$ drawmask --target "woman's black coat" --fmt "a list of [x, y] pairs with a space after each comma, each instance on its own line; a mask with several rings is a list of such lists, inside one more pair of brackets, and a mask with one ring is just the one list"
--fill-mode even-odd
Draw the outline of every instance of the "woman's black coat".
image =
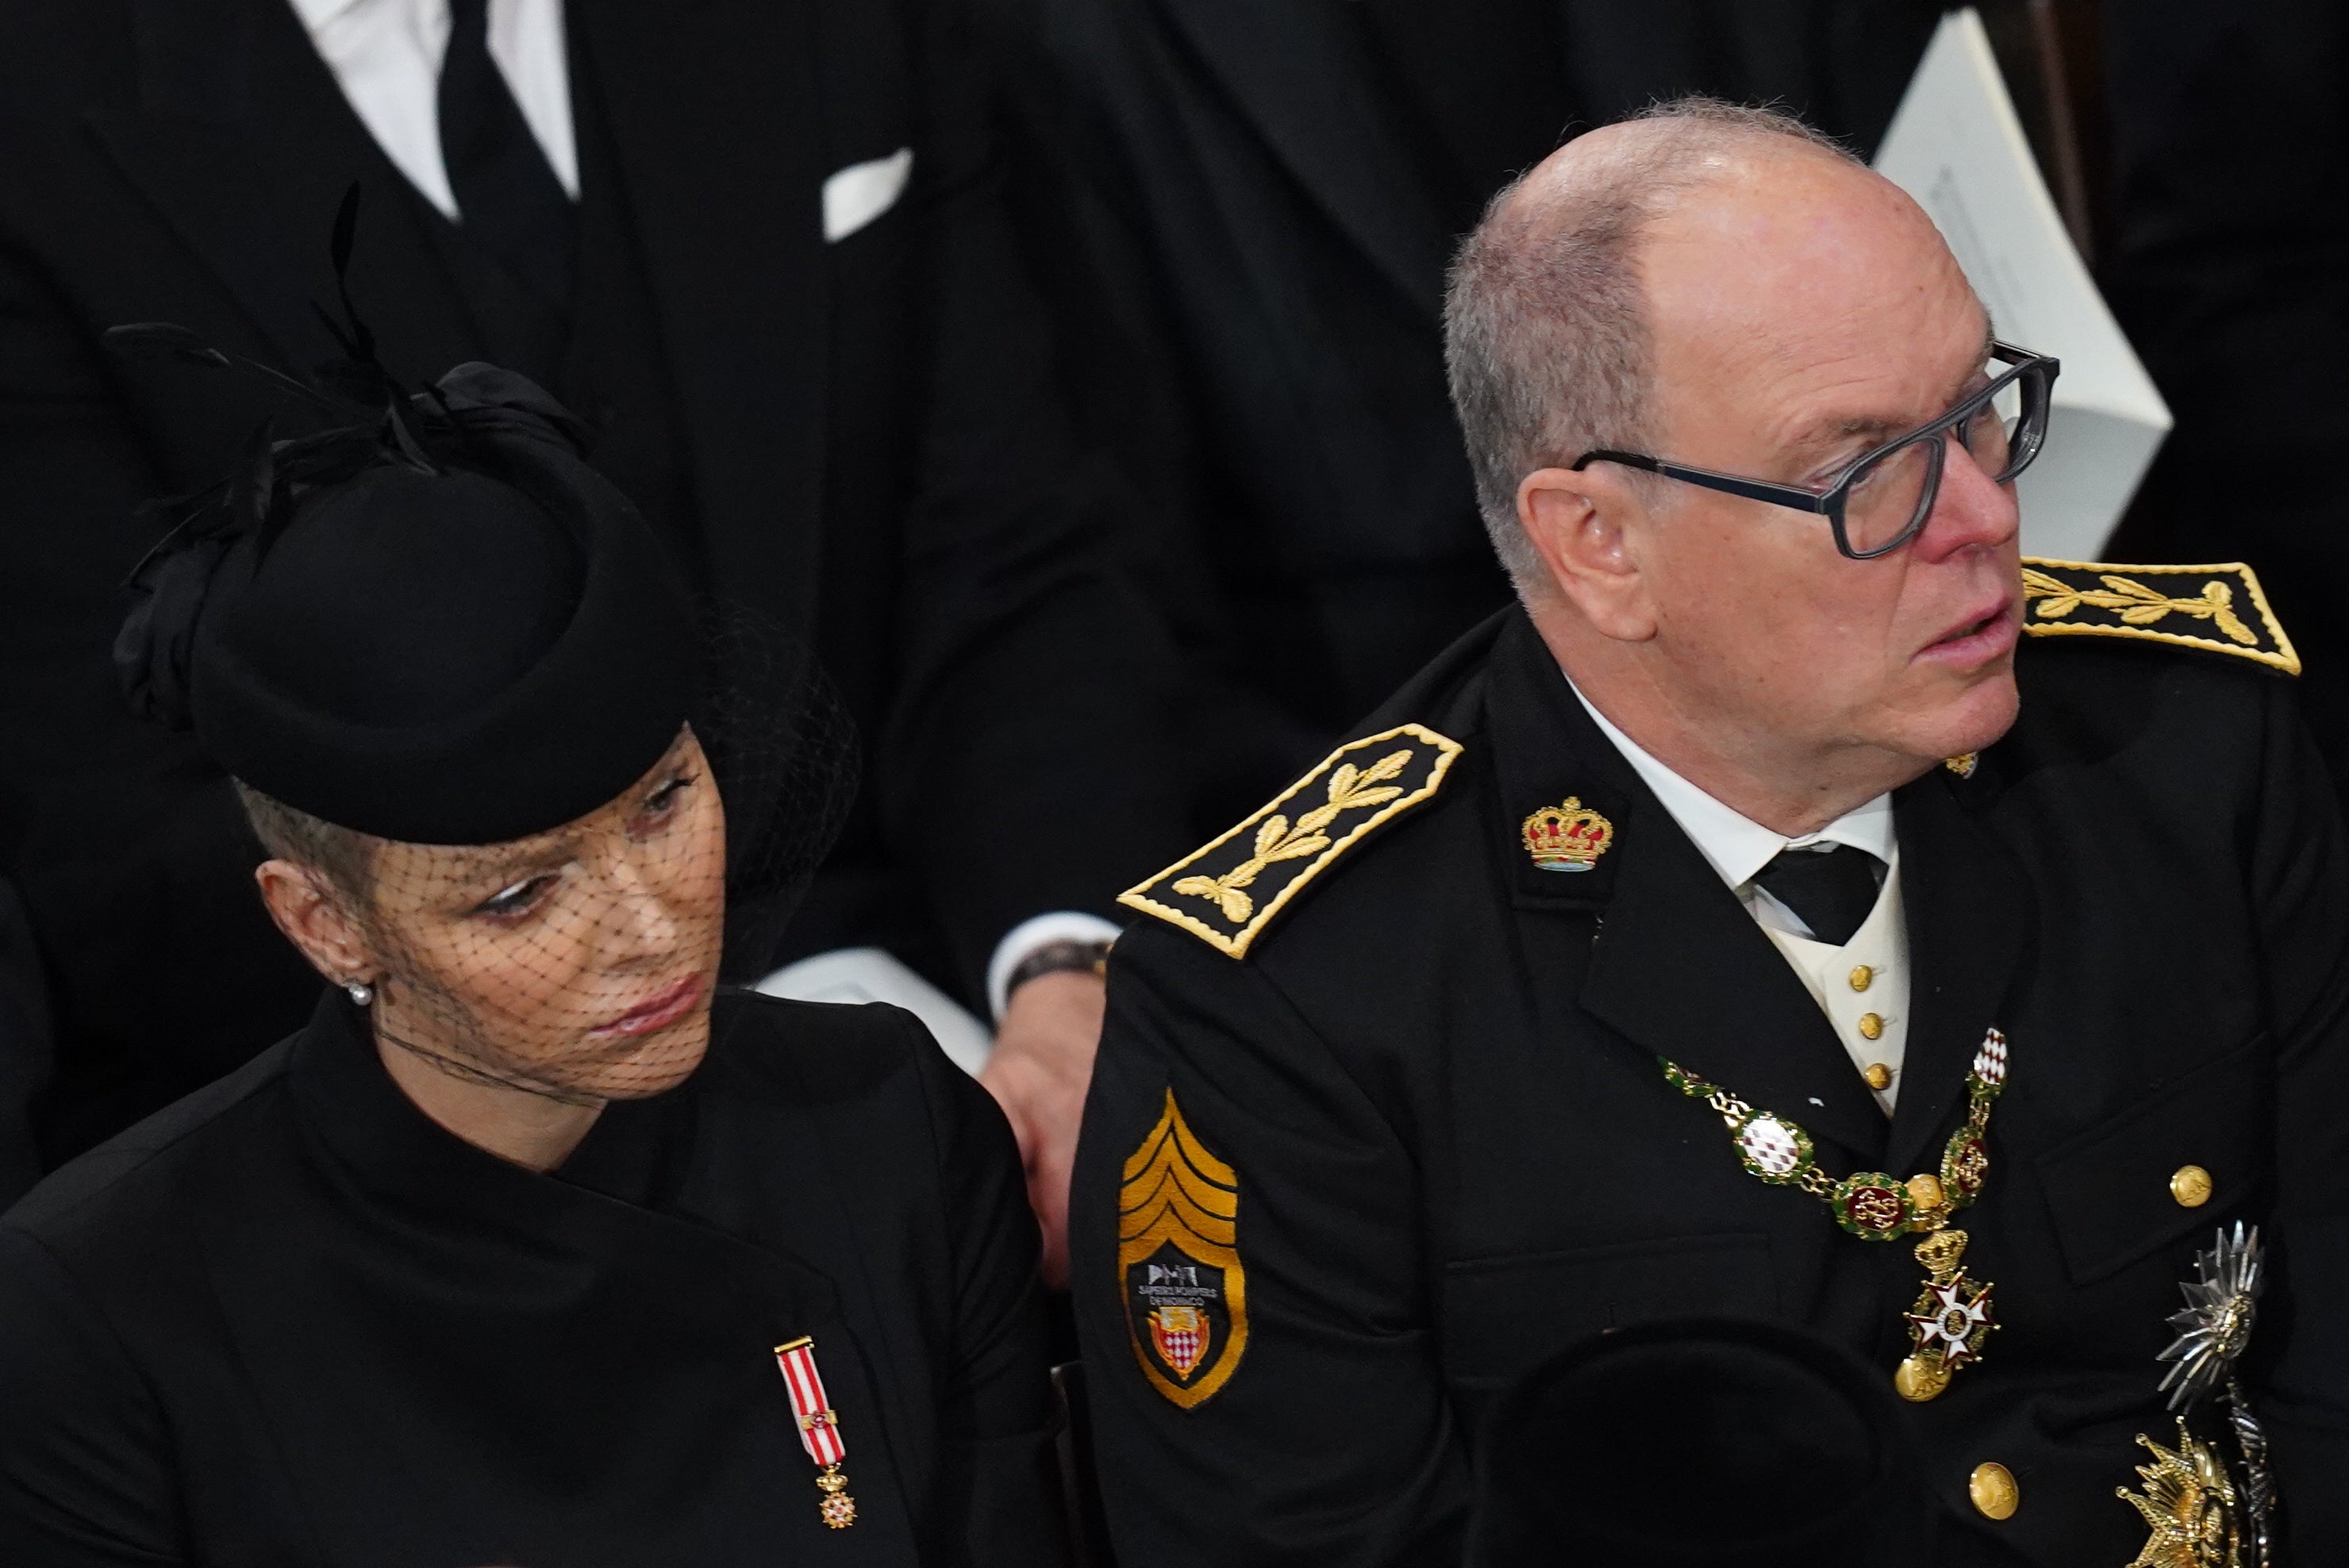
[[[1052, 1563], [1058, 1554], [1040, 1464], [1050, 1413], [1035, 1283], [1036, 1237], [1011, 1138], [991, 1101], [902, 1012], [723, 997], [707, 1063], [681, 1089], [610, 1107], [559, 1172], [542, 1176], [498, 1160], [440, 1129], [383, 1071], [359, 1011], [330, 994], [308, 1026], [225, 1078], [65, 1168], [0, 1221], [0, 1561], [26, 1565], [342, 1563], [425, 1568]], [[828, 1531], [772, 1347], [809, 1335], [844, 1439], [857, 1523]]]

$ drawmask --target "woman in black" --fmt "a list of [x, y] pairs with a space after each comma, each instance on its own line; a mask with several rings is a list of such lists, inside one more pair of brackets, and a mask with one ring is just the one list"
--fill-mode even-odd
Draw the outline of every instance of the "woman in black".
[[1052, 1563], [1058, 1553], [1040, 1462], [1050, 1415], [1035, 1286], [1037, 1240], [1011, 1140], [994, 1106], [902, 1012], [787, 1003], [719, 989], [729, 807], [691, 722], [698, 680], [696, 619], [646, 525], [577, 456], [567, 418], [526, 381], [473, 366], [364, 425], [256, 451], [141, 573], [147, 594], [116, 650], [137, 701], [181, 719], [237, 781], [270, 857], [256, 875], [276, 923], [330, 983], [309, 1026], [248, 1065], [57, 1172], [0, 1221], [0, 1562], [29, 1565], [319, 1563], [419, 1568]]

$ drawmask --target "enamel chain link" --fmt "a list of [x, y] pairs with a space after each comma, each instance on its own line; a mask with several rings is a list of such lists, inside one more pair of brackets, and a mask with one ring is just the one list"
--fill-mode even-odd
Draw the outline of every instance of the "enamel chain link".
[[1684, 1094], [1702, 1100], [1723, 1118], [1742, 1166], [1764, 1183], [1794, 1187], [1826, 1202], [1841, 1229], [1867, 1240], [1887, 1241], [1921, 1234], [1914, 1253], [1929, 1276], [1907, 1319], [1912, 1351], [1895, 1372], [1895, 1388], [1909, 1400], [1930, 1400], [1944, 1390], [1955, 1372], [1976, 1359], [1996, 1324], [1992, 1315], [1992, 1284], [1970, 1280], [1961, 1265], [1968, 1235], [1949, 1226], [1955, 1214], [1973, 1202], [1986, 1182], [1989, 1162], [1986, 1140], [1991, 1109], [2007, 1081], [2007, 1043], [2000, 1030], [1989, 1029], [1968, 1073], [1969, 1115], [1944, 1146], [1938, 1173], [1921, 1172], [1902, 1182], [1881, 1171], [1860, 1171], [1837, 1180], [1817, 1167], [1811, 1136], [1797, 1123], [1754, 1106], [1668, 1060], [1660, 1059], [1667, 1079]]

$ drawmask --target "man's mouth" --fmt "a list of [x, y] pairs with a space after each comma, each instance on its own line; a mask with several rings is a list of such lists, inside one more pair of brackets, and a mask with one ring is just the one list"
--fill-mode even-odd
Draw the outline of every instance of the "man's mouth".
[[2019, 634], [2013, 614], [2013, 601], [2008, 597], [1959, 623], [1922, 650], [1920, 656], [1961, 668], [1970, 668], [1996, 659], [2013, 647]]
[[633, 1037], [657, 1032], [688, 1016], [698, 1003], [704, 991], [704, 981], [698, 974], [675, 982], [636, 1007], [590, 1033], [600, 1037]]

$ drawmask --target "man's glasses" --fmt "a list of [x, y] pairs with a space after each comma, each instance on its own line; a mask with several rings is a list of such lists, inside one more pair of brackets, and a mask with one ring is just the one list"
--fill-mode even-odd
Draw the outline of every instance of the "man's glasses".
[[1935, 504], [1950, 437], [1962, 441], [1972, 459], [1997, 484], [2013, 481], [2039, 454], [2045, 437], [2053, 385], [2061, 366], [2057, 359], [1993, 341], [1987, 360], [1993, 379], [1945, 414], [1860, 456], [1824, 488], [1787, 485], [1670, 463], [1643, 454], [1601, 449], [1585, 453], [1570, 466], [1577, 471], [1598, 460], [1617, 463], [1724, 492], [1828, 517], [1839, 552], [1854, 560], [1872, 559], [1897, 550], [1921, 531]]

